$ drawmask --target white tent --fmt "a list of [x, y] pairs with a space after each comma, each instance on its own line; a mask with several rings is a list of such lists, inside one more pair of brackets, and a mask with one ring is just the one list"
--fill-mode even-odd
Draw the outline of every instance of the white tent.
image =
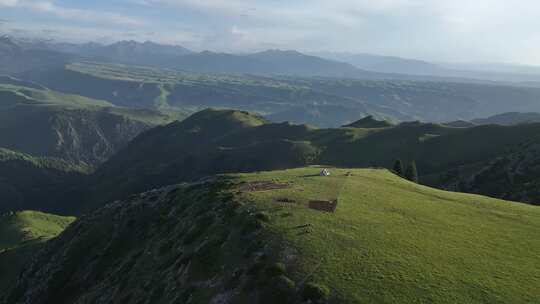
[[329, 170], [325, 168], [326, 169], [324, 169], [320, 172], [320, 176], [330, 176], [330, 172]]

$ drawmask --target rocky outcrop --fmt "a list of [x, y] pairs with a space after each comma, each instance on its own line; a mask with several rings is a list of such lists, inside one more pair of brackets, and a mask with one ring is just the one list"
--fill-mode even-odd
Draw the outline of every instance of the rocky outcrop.
[[1, 121], [0, 136], [0, 147], [16, 150], [36, 156], [56, 157], [70, 161], [87, 163], [92, 166], [96, 166], [107, 160], [110, 156], [123, 147], [133, 138], [151, 126], [144, 123], [103, 111], [98, 111], [90, 109], [66, 109], [47, 107], [29, 109], [25, 106], [19, 106], [0, 112]]

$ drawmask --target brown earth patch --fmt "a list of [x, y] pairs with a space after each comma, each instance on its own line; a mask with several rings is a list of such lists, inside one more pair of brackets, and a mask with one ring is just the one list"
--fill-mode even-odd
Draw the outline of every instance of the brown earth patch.
[[333, 213], [336, 210], [338, 201], [337, 200], [326, 201], [328, 200], [311, 200], [308, 205], [310, 209], [312, 209], [320, 211]]
[[280, 198], [276, 198], [275, 201], [279, 203], [296, 203], [296, 200], [288, 198], [283, 198], [284, 197]]
[[291, 186], [288, 184], [276, 183], [269, 181], [255, 181], [253, 182], [252, 182], [241, 185], [240, 190], [243, 191], [250, 192], [263, 191], [281, 189], [289, 188]]

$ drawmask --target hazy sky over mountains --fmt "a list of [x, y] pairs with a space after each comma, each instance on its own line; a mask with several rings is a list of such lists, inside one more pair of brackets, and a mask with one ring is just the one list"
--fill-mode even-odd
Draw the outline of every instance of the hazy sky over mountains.
[[73, 41], [84, 41], [91, 40], [105, 42], [128, 39], [178, 44], [197, 50], [207, 49], [219, 51], [251, 51], [271, 48], [294, 49], [309, 51], [363, 52], [416, 58], [439, 61], [500, 61], [530, 64], [540, 64], [540, 31], [540, 3], [536, 0], [376, 0], [254, 0], [248, 1], [228, 0], [0, 0], [0, 30], [5, 33]]

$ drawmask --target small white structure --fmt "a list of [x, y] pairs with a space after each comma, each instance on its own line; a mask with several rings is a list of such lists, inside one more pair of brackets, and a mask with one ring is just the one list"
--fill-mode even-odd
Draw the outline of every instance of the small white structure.
[[330, 176], [330, 172], [329, 170], [325, 168], [326, 169], [324, 169], [320, 172], [320, 176]]

